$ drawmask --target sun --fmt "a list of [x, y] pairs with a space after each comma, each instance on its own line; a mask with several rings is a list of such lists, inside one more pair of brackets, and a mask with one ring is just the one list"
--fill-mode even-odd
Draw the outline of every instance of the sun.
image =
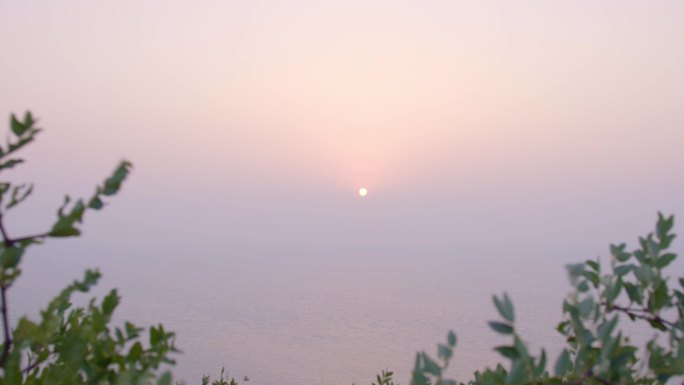
[[368, 190], [364, 187], [363, 187], [358, 190], [358, 194], [362, 197], [364, 197], [368, 194]]

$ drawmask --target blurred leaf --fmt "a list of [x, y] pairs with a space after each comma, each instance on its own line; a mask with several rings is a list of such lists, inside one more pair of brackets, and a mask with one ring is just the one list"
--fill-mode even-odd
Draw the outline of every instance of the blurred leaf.
[[578, 308], [581, 316], [583, 317], [587, 317], [595, 307], [596, 303], [593, 297], [588, 297], [578, 304]]
[[456, 347], [457, 342], [457, 338], [455, 333], [453, 331], [449, 331], [447, 338], [448, 342], [448, 343], [452, 348]]
[[102, 305], [102, 310], [105, 315], [111, 315], [118, 304], [120, 299], [118, 295], [116, 290], [112, 290], [104, 299]]
[[600, 267], [598, 263], [596, 261], [588, 260], [587, 259], [586, 264], [589, 266], [596, 272], [598, 273], [600, 271]]
[[659, 257], [656, 261], [656, 267], [660, 268], [660, 269], [664, 268], [676, 259], [676, 254], [672, 253], [666, 253]]
[[643, 298], [641, 294], [641, 292], [639, 288], [633, 284], [625, 281], [624, 286], [625, 288], [631, 301], [640, 304], [642, 304]]
[[495, 321], [491, 321], [487, 324], [489, 324], [490, 328], [499, 333], [504, 334], [511, 334], [513, 333], [513, 329], [510, 325]]
[[558, 359], [555, 366], [555, 374], [558, 376], [564, 376], [570, 371], [572, 367], [572, 363], [570, 359], [570, 355], [568, 351], [564, 349]]
[[130, 162], [126, 161], [122, 161], [109, 178], [105, 180], [102, 192], [104, 195], [109, 196], [113, 195], [118, 192], [120, 188], [122, 183], [128, 175], [132, 166]]
[[626, 264], [628, 265], [622, 265], [615, 267], [614, 272], [616, 275], [621, 276], [628, 274], [632, 269], [635, 266], [631, 264]]
[[606, 321], [599, 326], [597, 336], [600, 341], [605, 345], [608, 339], [615, 328], [618, 322], [618, 317], [616, 316], [610, 320]]
[[594, 272], [589, 271], [585, 271], [581, 274], [586, 278], [592, 283], [594, 287], [598, 287], [599, 283], [599, 275]]
[[55, 230], [52, 230], [49, 234], [50, 236], [55, 237], [65, 237], [78, 236], [82, 233], [77, 228], [63, 228]]
[[3, 269], [14, 268], [18, 265], [20, 261], [25, 249], [22, 247], [5, 247], [0, 247], [0, 265]]
[[435, 376], [440, 376], [441, 374], [441, 369], [438, 364], [427, 355], [428, 354], [423, 353], [423, 357], [424, 367], [425, 371]]
[[509, 322], [512, 323], [514, 322], [514, 310], [513, 305], [510, 299], [505, 292], [501, 301], [497, 296], [493, 296], [493, 299], [495, 306], [502, 317]]
[[96, 195], [91, 198], [88, 204], [88, 208], [93, 208], [91, 209], [99, 210], [104, 207], [104, 203], [103, 202], [98, 195]]
[[510, 371], [506, 377], [505, 384], [508, 385], [517, 385], [525, 383], [525, 370], [523, 362], [520, 360], [516, 360], [518, 361], [514, 361]]
[[19, 204], [29, 197], [33, 191], [33, 185], [25, 185], [21, 184], [23, 185], [15, 186], [12, 190], [10, 200], [6, 206], [6, 209], [9, 209]]
[[605, 291], [605, 297], [606, 301], [608, 304], [612, 304], [614, 300], [618, 297], [621, 291], [623, 286], [622, 279], [618, 277], [618, 279], [613, 283], [608, 286]]
[[626, 244], [622, 243], [624, 244], [616, 245], [610, 245], [610, 249], [611, 255], [617, 259], [618, 261], [623, 262], [627, 261], [630, 257], [631, 256], [630, 254], [625, 252]]
[[654, 328], [662, 331], [666, 331], [668, 330], [664, 323], [661, 321], [657, 319], [651, 319], [653, 320], [649, 320], [649, 324]]
[[500, 346], [495, 348], [496, 352], [497, 351], [503, 356], [510, 359], [516, 359], [520, 357], [520, 355], [516, 349], [512, 346]]
[[21, 136], [30, 128], [33, 123], [33, 120], [29, 112], [27, 117], [31, 119], [27, 119], [23, 122], [19, 121], [14, 114], [11, 115], [10, 124], [11, 131], [17, 136]]
[[19, 164], [24, 163], [24, 160], [22, 159], [10, 159], [1, 163], [0, 164], [0, 169], [9, 169]]
[[668, 292], [666, 284], [664, 281], [660, 281], [656, 286], [656, 287], [650, 298], [649, 303], [649, 310], [656, 311], [660, 309], [667, 303], [668, 299]]
[[438, 355], [443, 361], [448, 362], [450, 359], [452, 355], [452, 349], [446, 345], [440, 344], [438, 346]]
[[537, 366], [535, 369], [535, 376], [538, 377], [540, 376], [545, 372], [546, 368], [547, 358], [545, 350], [541, 350], [541, 356]]
[[170, 372], [165, 372], [159, 379], [157, 383], [157, 385], [171, 385], [172, 381], [172, 377]]

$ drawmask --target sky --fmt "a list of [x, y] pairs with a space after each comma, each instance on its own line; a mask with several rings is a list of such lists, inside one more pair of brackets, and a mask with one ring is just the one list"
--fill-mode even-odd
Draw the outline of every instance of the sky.
[[[630, 238], [651, 228], [658, 210], [683, 215], [683, 192], [684, 86], [683, 3], [678, 1], [518, 1], [226, 1], [121, 1], [2, 1], [0, 9], [0, 116], [32, 110], [46, 130], [26, 156], [31, 160], [11, 177], [38, 184], [31, 206], [11, 219], [18, 233], [49, 223], [64, 194], [85, 195], [124, 157], [136, 165], [131, 180], [102, 219], [94, 219], [92, 242], [213, 252], [218, 249], [232, 255], [344, 255], [452, 255], [459, 252], [499, 255], [559, 252], [565, 257], [605, 252], [607, 243]], [[356, 190], [367, 186], [369, 195], [360, 199]]]
[[[544, 306], [566, 290], [563, 264], [601, 256], [607, 263], [609, 243], [629, 242], [653, 228], [658, 210], [684, 219], [684, 55], [684, 1], [581, 0], [571, 1], [339, 0], [237, 1], [121, 0], [116, 2], [0, 0], [0, 120], [30, 109], [46, 131], [24, 153], [27, 163], [2, 175], [6, 179], [37, 184], [31, 199], [3, 218], [11, 237], [47, 230], [65, 195], [88, 196], [122, 158], [134, 162], [133, 172], [120, 193], [97, 215], [86, 214], [83, 237], [76, 241], [51, 241], [24, 258], [24, 274], [12, 299], [18, 314], [32, 311], [87, 267], [102, 267], [105, 287], [121, 287], [125, 316], [151, 323], [163, 318], [187, 348], [184, 377], [192, 378], [231, 359], [204, 348], [203, 341], [219, 344], [214, 331], [223, 328], [224, 314], [234, 314], [252, 333], [226, 327], [225, 344], [238, 347], [234, 364], [257, 376], [263, 353], [297, 373], [295, 360], [338, 358], [337, 353], [297, 345], [297, 336], [272, 327], [269, 305], [296, 320], [302, 310], [319, 329], [303, 322], [294, 326], [324, 333], [334, 320], [351, 318], [366, 305], [399, 313], [386, 325], [369, 316], [367, 343], [386, 332], [404, 343], [409, 355], [388, 345], [380, 356], [405, 357], [407, 369], [414, 350], [432, 346], [432, 336], [410, 331], [425, 324], [421, 311], [435, 315], [435, 339], [452, 325], [466, 331], [462, 346], [478, 360], [494, 346], [485, 324], [490, 294], [510, 288], [533, 337], [545, 335], [535, 321], [556, 314]], [[340, 378], [348, 378], [365, 344], [339, 344]], [[455, 286], [478, 306], [446, 317]], [[347, 306], [325, 311], [326, 293]], [[273, 333], [290, 342], [271, 350]], [[394, 298], [389, 286], [414, 299]], [[366, 198], [357, 194], [360, 187], [369, 189]], [[483, 331], [468, 334], [476, 322]], [[455, 297], [454, 306], [471, 306]], [[389, 283], [373, 278], [388, 275]], [[673, 269], [684, 271], [680, 260]]]

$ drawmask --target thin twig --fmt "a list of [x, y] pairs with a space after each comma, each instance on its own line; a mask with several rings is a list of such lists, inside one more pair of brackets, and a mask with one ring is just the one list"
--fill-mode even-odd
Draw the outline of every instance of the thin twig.
[[14, 242], [8, 235], [3, 222], [3, 215], [4, 214], [0, 213], [0, 234], [2, 235], [5, 248], [6, 247], [10, 247], [12, 246]]
[[6, 297], [7, 286], [3, 284], [4, 285], [0, 285], [0, 295], [2, 302], [0, 310], [2, 316], [3, 324], [4, 340], [3, 347], [2, 356], [0, 356], [0, 367], [4, 367], [6, 361], [9, 355], [12, 342], [10, 334], [10, 329], [9, 324], [7, 302], [7, 295]]
[[37, 367], [40, 363], [37, 359], [35, 362], [31, 363], [25, 368], [20, 371], [25, 374], [26, 374]]
[[12, 243], [20, 243], [24, 241], [41, 238], [45, 238], [49, 236], [51, 232], [45, 232], [47, 233], [38, 234], [30, 236], [26, 236], [17, 238], [15, 239], [11, 239]]
[[[0, 286], [0, 298], [2, 302], [0, 306], [0, 311], [3, 323], [3, 328], [4, 338], [2, 355], [0, 357], [0, 367], [3, 367], [9, 355], [12, 343], [10, 332], [9, 319], [8, 313], [7, 298], [6, 292], [8, 287], [6, 284], [2, 283]], [[13, 242], [9, 237], [2, 221], [2, 214], [0, 211], [0, 234], [2, 235], [5, 248], [6, 247], [11, 247]]]
[[[657, 315], [653, 315], [646, 309], [636, 309], [624, 307], [617, 305], [611, 305], [608, 309], [608, 311], [617, 310], [627, 314], [628, 315], [636, 318], [653, 322], [658, 322], [669, 326], [673, 328], [677, 326], [675, 323], [664, 319]], [[634, 313], [639, 312], [643, 314]]]

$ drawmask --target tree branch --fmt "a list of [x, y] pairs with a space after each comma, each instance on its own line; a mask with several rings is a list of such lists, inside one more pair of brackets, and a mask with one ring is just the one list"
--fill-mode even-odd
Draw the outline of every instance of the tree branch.
[[2, 303], [0, 308], [3, 324], [4, 341], [2, 354], [0, 357], [0, 367], [4, 367], [6, 361], [9, 355], [12, 343], [9, 324], [7, 302], [7, 295], [6, 297], [7, 286], [3, 284], [0, 287], [0, 296]]
[[3, 238], [3, 242], [5, 247], [10, 247], [17, 243], [19, 243], [30, 240], [40, 238], [44, 238], [49, 236], [51, 232], [50, 231], [43, 233], [27, 236], [20, 237], [15, 239], [10, 238], [5, 228], [3, 220], [3, 214], [4, 213], [0, 212], [0, 234]]
[[14, 242], [8, 235], [3, 222], [3, 215], [0, 211], [0, 234], [1, 234], [3, 238], [3, 242], [5, 247], [10, 247], [12, 246]]
[[653, 315], [646, 309], [639, 309], [624, 307], [617, 305], [612, 304], [608, 309], [608, 311], [617, 310], [622, 312], [632, 317], [652, 322], [658, 322], [671, 327], [676, 327], [677, 325], [673, 322], [664, 319], [657, 315]]
[[[9, 320], [7, 302], [7, 297], [6, 293], [8, 286], [4, 283], [0, 283], [0, 301], [1, 299], [0, 309], [3, 325], [3, 330], [4, 338], [2, 355], [0, 357], [0, 367], [4, 367], [4, 365], [10, 352], [12, 342], [10, 332]], [[9, 237], [2, 221], [2, 214], [0, 211], [0, 234], [2, 235], [5, 248], [6, 247], [11, 247], [13, 243]]]
[[27, 374], [32, 370], [36, 368], [37, 368], [40, 363], [37, 359], [36, 361], [31, 363], [29, 360], [29, 364], [25, 368], [21, 370], [22, 373]]
[[44, 233], [28, 236], [21, 237], [14, 239], [11, 240], [12, 243], [18, 243], [29, 240], [40, 238], [45, 238], [49, 236], [51, 232], [47, 232], [45, 233]]

